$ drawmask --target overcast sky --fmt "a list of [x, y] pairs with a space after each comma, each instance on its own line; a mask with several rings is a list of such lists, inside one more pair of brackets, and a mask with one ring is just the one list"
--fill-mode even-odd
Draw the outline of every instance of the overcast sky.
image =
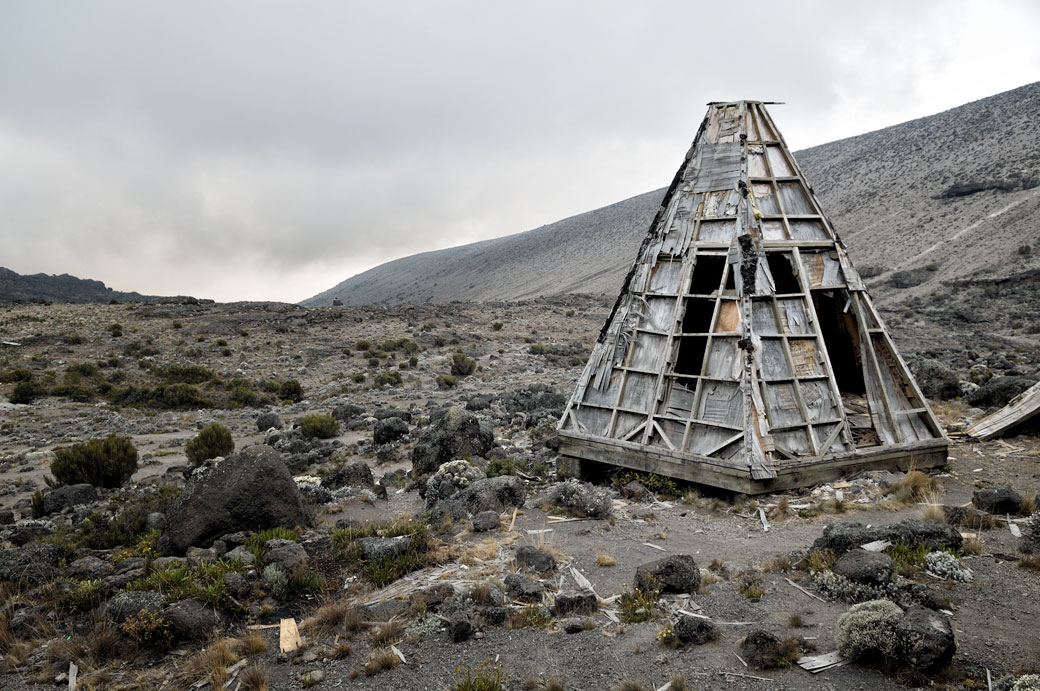
[[302, 300], [378, 263], [402, 256], [520, 232], [669, 184], [704, 114], [706, 101], [744, 98], [787, 102], [770, 110], [794, 150], [924, 116], [1040, 79], [1040, 2], [767, 2], [539, 1], [191, 2], [2, 0], [0, 7], [0, 265], [21, 273], [65, 273], [101, 280], [116, 289], [153, 294], [188, 294], [220, 300]]

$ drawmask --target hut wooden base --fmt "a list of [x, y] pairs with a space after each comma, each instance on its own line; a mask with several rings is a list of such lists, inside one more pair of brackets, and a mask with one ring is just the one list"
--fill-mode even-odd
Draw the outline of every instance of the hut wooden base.
[[588, 479], [621, 468], [662, 475], [695, 483], [750, 495], [776, 492], [828, 482], [865, 470], [895, 470], [924, 469], [944, 466], [947, 462], [948, 443], [944, 438], [865, 448], [824, 457], [805, 457], [788, 460], [776, 468], [776, 478], [753, 480], [748, 465], [722, 459], [647, 447], [636, 443], [605, 439], [568, 431], [559, 431], [560, 453], [558, 468], [570, 476]]

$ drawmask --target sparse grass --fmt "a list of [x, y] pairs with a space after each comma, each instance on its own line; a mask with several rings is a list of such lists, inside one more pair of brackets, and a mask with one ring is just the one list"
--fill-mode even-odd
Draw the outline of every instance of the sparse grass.
[[1040, 571], [1040, 554], [1034, 554], [1030, 555], [1024, 556], [1018, 561], [1018, 566], [1022, 568], [1038, 571]]
[[788, 619], [788, 625], [793, 628], [800, 628], [804, 626], [804, 621], [801, 615], [797, 613], [792, 613]]
[[689, 687], [685, 676], [686, 675], [680, 672], [673, 675], [670, 680], [669, 691], [689, 691]]
[[976, 538], [968, 538], [963, 541], [961, 549], [962, 554], [969, 555], [975, 555], [983, 553], [983, 545], [981, 541]]
[[353, 648], [349, 641], [342, 639], [337, 639], [332, 647], [327, 653], [328, 657], [338, 660], [351, 656], [353, 653]]
[[616, 559], [612, 556], [606, 553], [599, 553], [596, 557], [596, 564], [601, 567], [611, 567], [616, 566]]
[[456, 683], [455, 687], [456, 691], [505, 691], [504, 669], [502, 665], [493, 665], [489, 659], [472, 670], [458, 667], [455, 674]]
[[483, 606], [487, 604], [490, 593], [491, 585], [485, 582], [477, 585], [473, 588], [471, 596], [475, 604]]
[[917, 470], [912, 469], [907, 472], [905, 477], [885, 490], [885, 494], [897, 502], [903, 504], [910, 504], [922, 501], [929, 495], [938, 495], [942, 490], [937, 480]]
[[892, 558], [895, 571], [899, 574], [905, 576], [911, 576], [921, 571], [925, 563], [925, 557], [930, 550], [924, 545], [912, 546], [902, 543], [895, 543], [884, 550]]
[[262, 635], [259, 631], [251, 631], [244, 636], [241, 640], [241, 651], [243, 655], [249, 656], [258, 654], [267, 651], [268, 646]]
[[615, 691], [646, 691], [646, 688], [640, 682], [630, 679], [625, 679], [620, 681]]
[[334, 632], [342, 626], [346, 614], [353, 606], [347, 601], [342, 599], [325, 602], [300, 624], [301, 630], [313, 632], [317, 635], [328, 635]]
[[1020, 506], [1020, 515], [1025, 516], [1030, 516], [1035, 513], [1040, 509], [1037, 505], [1036, 500], [1037, 495], [1030, 490], [1022, 500]]
[[920, 515], [920, 520], [933, 521], [944, 523], [946, 519], [940, 495], [937, 493], [929, 493], [924, 498], [925, 505], [922, 509]]
[[226, 638], [217, 641], [207, 648], [189, 658], [183, 667], [178, 671], [177, 676], [182, 683], [190, 685], [207, 680], [214, 689], [222, 688], [228, 677], [227, 668], [237, 662], [239, 658], [236, 652], [240, 644], [238, 640], [230, 638]]
[[831, 550], [811, 550], [806, 558], [806, 563], [810, 572], [815, 573], [819, 573], [830, 569], [838, 558]]
[[789, 571], [792, 567], [792, 562], [790, 556], [786, 554], [782, 555], [779, 555], [772, 560], [763, 565], [763, 570], [772, 573], [781, 573]]
[[380, 649], [372, 652], [364, 669], [365, 675], [370, 677], [386, 670], [392, 669], [401, 663], [399, 657], [389, 649]]
[[401, 638], [404, 632], [405, 627], [403, 621], [393, 618], [388, 621], [377, 624], [373, 629], [371, 639], [373, 645], [379, 647], [385, 647], [398, 642]]
[[[432, 557], [430, 553], [431, 543], [429, 528], [426, 524], [410, 519], [398, 519], [390, 523], [367, 525], [363, 527], [338, 529], [332, 532], [332, 542], [335, 558], [344, 562], [357, 564], [367, 579], [378, 587], [382, 587], [405, 575], [430, 564]], [[411, 544], [408, 550], [401, 554], [377, 561], [363, 562], [361, 558], [361, 550], [357, 541], [365, 537], [395, 537], [405, 535], [411, 537]]]
[[756, 574], [749, 574], [742, 577], [741, 578], [737, 588], [739, 593], [751, 601], [758, 601], [766, 593], [761, 584], [761, 578]]
[[508, 628], [512, 629], [533, 628], [546, 628], [552, 623], [553, 619], [547, 610], [537, 605], [528, 605], [518, 610], [511, 612], [507, 621]]
[[238, 678], [241, 685], [241, 691], [267, 691], [269, 687], [268, 684], [268, 673], [262, 668], [254, 665], [248, 667], [240, 674]]
[[638, 623], [646, 621], [652, 618], [660, 593], [659, 589], [653, 589], [645, 591], [637, 589], [623, 593], [617, 600], [619, 608], [619, 618], [624, 623]]

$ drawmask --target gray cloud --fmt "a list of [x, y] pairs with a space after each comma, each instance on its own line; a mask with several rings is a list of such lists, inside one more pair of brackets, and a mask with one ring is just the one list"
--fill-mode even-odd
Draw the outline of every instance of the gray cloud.
[[1028, 34], [1040, 18], [1040, 9], [1029, 3], [845, 3], [529, 2], [272, 3], [126, 2], [54, 4], [26, 2], [0, 4], [0, 237], [3, 265], [24, 273], [42, 271], [98, 278], [119, 289], [231, 299], [302, 299], [372, 265], [398, 256], [521, 231], [667, 184], [711, 99], [758, 98], [788, 102], [772, 110], [791, 147], [801, 148], [928, 114], [1035, 80], [1040, 51]]

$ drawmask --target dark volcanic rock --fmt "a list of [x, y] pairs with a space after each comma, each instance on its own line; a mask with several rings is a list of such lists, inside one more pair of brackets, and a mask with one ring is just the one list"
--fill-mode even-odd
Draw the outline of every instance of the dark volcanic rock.
[[490, 424], [482, 421], [474, 414], [460, 407], [453, 407], [443, 411], [439, 411], [431, 417], [431, 425], [421, 435], [413, 450], [412, 456], [413, 474], [416, 478], [425, 476], [434, 472], [444, 463], [457, 458], [483, 456], [491, 449], [494, 443], [493, 432]]
[[464, 612], [460, 612], [453, 615], [449, 621], [449, 628], [453, 642], [461, 642], [469, 639], [474, 634], [474, 628], [471, 620], [468, 614]]
[[1020, 376], [1004, 376], [992, 379], [981, 386], [968, 397], [968, 402], [973, 406], [986, 408], [1004, 406], [1013, 398], [1035, 384], [1035, 378]]
[[217, 611], [207, 608], [200, 601], [193, 599], [186, 599], [167, 607], [163, 612], [163, 616], [170, 624], [171, 631], [176, 639], [187, 640], [199, 640], [207, 638], [211, 631], [222, 623], [223, 618]]
[[380, 409], [373, 412], [373, 417], [380, 421], [391, 418], [398, 418], [407, 423], [412, 423], [412, 415], [409, 411], [397, 409]]
[[647, 591], [660, 588], [662, 592], [687, 593], [692, 594], [696, 592], [700, 582], [700, 571], [691, 555], [678, 554], [638, 566], [635, 575], [635, 587], [642, 591]]
[[710, 619], [704, 619], [679, 613], [673, 623], [673, 631], [682, 643], [700, 645], [716, 639], [718, 635], [715, 625]]
[[136, 616], [143, 610], [155, 614], [162, 611], [166, 603], [165, 597], [157, 591], [129, 591], [116, 594], [108, 602], [108, 613], [117, 623], [121, 623], [127, 619]]
[[180, 496], [174, 501], [167, 512], [167, 526], [158, 544], [159, 553], [167, 556], [183, 555], [189, 546], [207, 547], [224, 534], [242, 530], [256, 530], [275, 527], [313, 526], [314, 515], [303, 499], [279, 454], [270, 447], [261, 445], [247, 448], [210, 467], [203, 467], [193, 472]]
[[374, 477], [370, 467], [364, 461], [357, 461], [345, 465], [323, 478], [321, 482], [322, 487], [332, 490], [347, 486], [357, 486], [361, 485], [370, 486], [374, 485]]
[[856, 522], [839, 522], [830, 524], [824, 528], [823, 535], [814, 541], [813, 549], [830, 550], [837, 556], [867, 543], [879, 540], [886, 540], [893, 543], [902, 542], [910, 546], [923, 545], [931, 551], [935, 551], [945, 548], [959, 550], [963, 542], [960, 533], [952, 526], [934, 521], [923, 521], [916, 519], [906, 519], [899, 523], [880, 526], [866, 527]]
[[595, 594], [588, 590], [580, 590], [578, 591], [561, 591], [556, 597], [553, 609], [553, 615], [560, 616], [573, 613], [582, 614], [588, 614], [594, 612], [598, 607], [598, 602]]
[[941, 614], [921, 607], [915, 607], [908, 610], [896, 626], [897, 648], [902, 658], [916, 669], [927, 671], [939, 669], [949, 663], [955, 652], [956, 648], [953, 630], [948, 619]]
[[411, 537], [406, 535], [389, 538], [376, 537], [361, 538], [358, 542], [363, 559], [370, 561], [379, 561], [395, 557], [405, 553], [412, 546]]
[[584, 516], [601, 519], [609, 517], [612, 512], [613, 504], [611, 493], [605, 489], [596, 487], [588, 483], [574, 480], [558, 484], [552, 489], [548, 497], [548, 501], [569, 511]]
[[91, 484], [83, 483], [59, 487], [43, 495], [43, 503], [44, 513], [48, 515], [61, 512], [63, 510], [74, 506], [92, 503], [97, 499], [97, 491]]
[[524, 602], [540, 602], [545, 587], [540, 583], [522, 574], [514, 573], [508, 576], [504, 579], [504, 583], [511, 598]]
[[855, 582], [870, 585], [881, 585], [891, 581], [893, 574], [893, 561], [888, 555], [880, 552], [873, 552], [857, 548], [847, 552], [838, 559], [831, 568], [834, 573], [845, 577]]
[[545, 573], [555, 568], [556, 564], [555, 558], [550, 554], [531, 545], [525, 545], [520, 547], [516, 551], [515, 556], [516, 564], [522, 568], [529, 568], [539, 573]]
[[762, 630], [752, 630], [746, 636], [741, 646], [747, 662], [759, 668], [769, 669], [777, 666], [781, 645], [780, 640], [772, 633]]
[[994, 514], [1008, 514], [1017, 515], [1020, 509], [1022, 501], [1022, 496], [1011, 488], [1005, 487], [1001, 488], [986, 488], [974, 490], [972, 502], [978, 509]]
[[916, 363], [912, 368], [913, 373], [924, 395], [928, 398], [934, 400], [946, 400], [956, 398], [961, 395], [960, 383], [956, 374], [953, 370], [943, 363], [933, 359], [926, 359]]
[[22, 581], [34, 584], [47, 582], [55, 579], [61, 571], [60, 563], [70, 557], [68, 550], [58, 545], [42, 543], [10, 549], [0, 550], [0, 581], [7, 581], [17, 583]]
[[501, 520], [497, 511], [482, 511], [474, 516], [472, 520], [473, 532], [485, 532], [497, 529], [501, 524]]
[[373, 439], [376, 444], [385, 444], [393, 442], [407, 435], [409, 430], [407, 422], [399, 417], [389, 417], [380, 420], [375, 424], [373, 432]]
[[279, 416], [275, 413], [270, 411], [261, 414], [257, 419], [256, 424], [259, 431], [264, 432], [271, 428], [278, 429], [282, 429], [283, 424]]

